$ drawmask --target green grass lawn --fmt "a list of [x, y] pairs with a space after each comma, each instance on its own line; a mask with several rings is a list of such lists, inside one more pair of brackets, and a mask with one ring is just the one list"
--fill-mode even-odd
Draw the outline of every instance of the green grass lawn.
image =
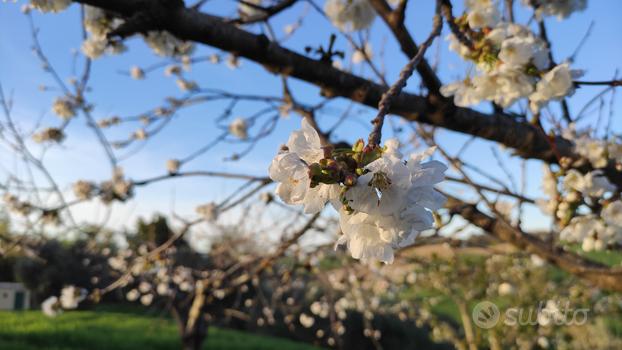
[[[34, 350], [44, 349], [48, 350], [101, 349], [133, 350], [142, 349], [180, 349], [176, 326], [171, 320], [133, 313], [109, 311], [77, 311], [67, 312], [55, 318], [47, 318], [39, 311], [13, 312], [0, 311], [0, 350]], [[276, 338], [256, 335], [230, 330], [214, 328], [209, 329], [209, 337], [203, 349], [243, 350], [257, 349], [310, 350], [317, 348], [304, 344]]]

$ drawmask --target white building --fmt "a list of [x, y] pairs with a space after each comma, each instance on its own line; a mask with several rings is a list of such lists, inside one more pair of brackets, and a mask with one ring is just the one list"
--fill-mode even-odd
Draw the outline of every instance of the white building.
[[0, 310], [25, 310], [29, 309], [30, 305], [30, 293], [21, 283], [5, 282], [0, 282]]

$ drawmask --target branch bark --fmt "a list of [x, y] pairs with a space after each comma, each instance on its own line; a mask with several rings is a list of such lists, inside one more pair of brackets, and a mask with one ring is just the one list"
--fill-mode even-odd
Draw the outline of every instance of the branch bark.
[[466, 203], [449, 195], [446, 206], [452, 214], [457, 214], [498, 239], [512, 244], [518, 248], [537, 255], [562, 269], [587, 281], [598, 287], [609, 290], [622, 292], [622, 268], [608, 266], [588, 260], [576, 254], [550, 244], [532, 235], [527, 234], [499, 219], [491, 217], [477, 209], [475, 204]]
[[[330, 64], [301, 55], [272, 42], [264, 35], [253, 34], [228, 23], [225, 19], [180, 6], [168, 11], [167, 19], [158, 24], [158, 29], [169, 31], [181, 39], [201, 43], [227, 51], [261, 64], [271, 72], [297, 78], [320, 87], [323, 95], [331, 97], [341, 96], [371, 107], [375, 109], [387, 88], [355, 75], [333, 68]], [[406, 120], [424, 123], [475, 136], [502, 144], [516, 150], [516, 154], [524, 158], [537, 159], [556, 164], [558, 156], [576, 158], [571, 142], [559, 136], [550, 137], [531, 124], [517, 121], [503, 113], [489, 114], [456, 106], [446, 99], [436, 94], [431, 94], [426, 97], [402, 92], [392, 103], [390, 113], [402, 116]], [[163, 1], [125, 0], [78, 0], [78, 2], [98, 7], [116, 13], [125, 18], [132, 18], [138, 13], [161, 12], [154, 10], [145, 10], [151, 6], [160, 6]], [[622, 189], [622, 172], [616, 170], [614, 164], [610, 164], [604, 171], [610, 180]], [[423, 60], [417, 67], [424, 80], [433, 78], [426, 76], [427, 69], [422, 69]], [[414, 43], [405, 46], [411, 48], [413, 55], [417, 52]]]

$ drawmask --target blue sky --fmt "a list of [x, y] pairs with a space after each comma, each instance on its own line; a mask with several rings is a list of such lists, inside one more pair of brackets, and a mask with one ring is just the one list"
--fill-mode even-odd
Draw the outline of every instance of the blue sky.
[[[5, 91], [11, 92], [15, 103], [14, 117], [25, 131], [36, 125], [53, 126], [61, 123], [50, 111], [51, 102], [60, 95], [59, 91], [39, 91], [38, 85], [54, 86], [50, 76], [42, 71], [39, 62], [31, 50], [32, 40], [27, 18], [18, 11], [22, 2], [0, 4], [0, 81]], [[94, 116], [98, 119], [115, 115], [136, 115], [158, 106], [166, 96], [183, 96], [171, 78], [165, 77], [161, 69], [150, 73], [144, 81], [136, 81], [119, 72], [127, 71], [133, 64], [145, 67], [162, 61], [138, 37], [127, 41], [129, 52], [119, 56], [106, 56], [94, 62], [88, 100], [95, 104]], [[578, 55], [573, 67], [587, 71], [584, 80], [610, 80], [622, 61], [622, 46], [618, 37], [622, 30], [622, 23], [617, 17], [622, 11], [622, 1], [588, 1], [588, 9], [563, 21], [552, 18], [547, 19], [555, 60], [561, 61], [572, 54], [591, 22], [595, 22], [591, 35]], [[224, 103], [210, 103], [183, 110], [164, 131], [140, 147], [140, 151], [121, 164], [130, 178], [139, 179], [165, 173], [164, 162], [170, 158], [182, 158], [218, 136], [221, 131], [214, 122], [224, 107]], [[149, 215], [153, 212], [192, 214], [196, 205], [226, 197], [238, 187], [238, 182], [201, 178], [162, 182], [137, 191], [137, 201], [115, 206], [110, 224], [115, 228], [130, 223], [139, 215]], [[69, 190], [69, 184], [79, 179], [103, 180], [109, 177], [110, 171], [104, 155], [82, 117], [72, 122], [67, 131], [68, 137], [61, 147], [49, 150], [45, 161], [64, 189]], [[258, 144], [251, 154], [237, 162], [224, 162], [223, 158], [244, 149], [245, 145], [225, 143], [190, 163], [184, 170], [214, 170], [265, 175], [270, 161], [281, 143], [286, 141], [289, 133], [299, 125], [299, 117], [293, 115], [288, 119], [280, 119], [275, 132]], [[63, 78], [68, 79], [75, 75], [73, 54], [82, 45], [78, 6], [74, 5], [61, 14], [33, 15], [45, 53]], [[268, 73], [260, 66], [242, 59], [241, 69], [233, 71], [220, 64], [201, 63], [194, 66], [188, 78], [197, 81], [202, 88], [217, 88], [233, 92], [279, 96], [281, 90], [280, 79]], [[304, 3], [285, 11], [273, 21], [273, 29], [282, 36], [284, 27], [304, 15], [303, 28], [283, 44], [301, 53], [305, 46], [325, 45], [330, 34], [337, 30]], [[375, 56], [384, 51], [384, 67], [391, 82], [395, 79], [405, 60], [383, 23], [377, 18], [370, 34]], [[430, 30], [433, 1], [411, 0], [406, 23], [417, 41], [421, 42]], [[373, 109], [356, 105], [351, 116], [335, 134], [335, 139], [351, 141], [368, 134], [368, 122], [373, 116]], [[429, 58], [439, 57], [440, 77], [446, 82], [462, 77], [467, 66], [454, 54], [448, 51], [446, 42], [441, 39], [438, 51], [435, 45], [428, 53]], [[490, 152], [491, 143], [477, 142], [473, 146], [466, 159], [498, 176], [503, 174]], [[320, 101], [317, 88], [293, 79], [290, 83], [297, 99], [308, 104]], [[333, 101], [320, 116], [320, 126], [331, 126], [347, 106], [346, 100]], [[206, 2], [205, 11], [225, 16], [235, 15], [235, 1], [218, 0]], [[539, 197], [540, 164], [528, 161], [528, 194], [533, 197]], [[576, 112], [601, 89], [588, 87], [578, 90], [570, 102], [571, 111]], [[101, 218], [103, 211], [100, 204], [93, 202], [75, 209], [75, 216], [85, 220]], [[438, 137], [449, 150], [457, 150], [468, 137], [443, 130]], [[110, 139], [123, 139], [141, 125], [136, 122], [106, 131]], [[527, 212], [527, 227], [540, 227], [547, 222], [535, 208]], [[248, 116], [257, 111], [258, 104], [241, 103], [232, 116]], [[14, 155], [4, 147], [0, 152], [0, 158], [5, 169], [14, 163]], [[517, 6], [518, 23], [527, 23], [529, 12]], [[350, 54], [349, 45], [343, 37], [338, 37], [336, 46]], [[200, 46], [196, 52], [198, 56], [219, 52], [212, 48]], [[512, 160], [509, 169], [519, 180], [520, 163]], [[418, 78], [412, 77], [407, 90], [417, 92]], [[622, 130], [622, 124], [618, 117], [613, 126], [618, 132]], [[462, 12], [462, 5], [456, 0], [455, 15]], [[590, 125], [596, 118], [588, 118], [582, 125]], [[263, 30], [256, 25], [247, 29], [257, 32]], [[616, 111], [620, 110], [620, 96], [614, 105]], [[354, 72], [361, 73], [360, 67], [354, 67]], [[365, 69], [362, 74], [370, 76], [369, 70]], [[78, 58], [78, 73], [82, 63]]]

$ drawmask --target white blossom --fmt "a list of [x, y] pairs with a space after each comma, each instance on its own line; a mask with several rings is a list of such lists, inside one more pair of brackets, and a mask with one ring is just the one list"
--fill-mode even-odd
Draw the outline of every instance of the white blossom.
[[532, 58], [534, 54], [534, 38], [530, 36], [528, 37], [513, 37], [503, 41], [501, 47], [498, 57], [502, 60], [505, 65], [512, 67], [521, 67], [528, 63]]
[[94, 37], [101, 39], [104, 39], [111, 28], [112, 21], [107, 17], [106, 12], [99, 8], [94, 6], [84, 5], [84, 21], [83, 21], [85, 29]]
[[455, 52], [463, 58], [467, 58], [471, 53], [471, 51], [468, 47], [461, 43], [457, 37], [452, 33], [448, 34], [445, 39], [450, 42], [449, 43], [449, 48], [450, 50]]
[[301, 313], [299, 317], [299, 321], [303, 327], [308, 328], [312, 327], [314, 325], [315, 321], [315, 319], [311, 316], [304, 314], [306, 313]]
[[556, 16], [560, 20], [567, 18], [574, 12], [582, 11], [586, 8], [587, 0], [522, 0], [523, 4], [526, 6], [535, 6], [537, 16], [545, 15], [543, 16]]
[[550, 169], [548, 165], [543, 165], [543, 178], [541, 187], [544, 193], [551, 198], [557, 197], [558, 193], [558, 188], [557, 190], [558, 183], [557, 179]]
[[375, 11], [368, 0], [326, 0], [324, 7], [324, 11], [334, 26], [345, 32], [356, 31], [368, 28], [372, 23], [376, 15]]
[[73, 184], [73, 190], [74, 194], [78, 199], [83, 200], [87, 200], [91, 198], [92, 194], [95, 189], [94, 183], [82, 180], [80, 180]]
[[243, 140], [248, 138], [248, 124], [245, 118], [237, 118], [231, 122], [228, 129], [230, 134], [238, 138]]
[[54, 113], [64, 120], [68, 120], [74, 117], [76, 114], [73, 103], [66, 97], [62, 97], [56, 99], [53, 104], [52, 108]]
[[58, 315], [58, 314], [62, 312], [58, 298], [55, 296], [50, 296], [42, 302], [41, 307], [42, 311], [46, 316], [50, 317], [54, 317]]
[[71, 4], [71, 0], [30, 0], [30, 5], [35, 8], [42, 12], [51, 12], [56, 13], [64, 10]]
[[405, 194], [409, 189], [411, 185], [411, 175], [409, 167], [399, 158], [392, 156], [394, 155], [384, 153], [382, 157], [371, 163], [365, 168], [368, 172], [358, 178], [357, 185], [347, 191], [346, 196], [349, 205], [352, 209], [373, 215], [377, 214], [382, 215], [388, 215], [397, 211], [401, 208], [406, 200]]
[[594, 197], [601, 197], [608, 192], [612, 192], [616, 190], [616, 186], [610, 183], [608, 179], [604, 176], [600, 170], [594, 170], [584, 175], [577, 171], [578, 170], [570, 169], [566, 175], [563, 182], [564, 188], [567, 190], [575, 190], [582, 193], [587, 196]]
[[510, 283], [504, 282], [498, 285], [498, 294], [501, 296], [505, 296], [513, 294], [515, 290], [513, 286]]
[[366, 42], [361, 50], [358, 49], [354, 51], [354, 52], [351, 59], [353, 64], [357, 64], [363, 62], [367, 59], [372, 59], [373, 54], [373, 50], [371, 44], [372, 43]]
[[240, 67], [240, 63], [239, 59], [237, 55], [229, 54], [231, 55], [228, 55], [226, 62], [227, 67], [233, 70], [234, 70]]
[[288, 35], [291, 35], [297, 28], [297, 26], [293, 24], [287, 24], [283, 29], [284, 33]]
[[219, 55], [217, 54], [211, 54], [209, 57], [210, 63], [215, 64], [216, 64], [220, 63], [221, 59]]
[[130, 197], [132, 194], [133, 185], [131, 181], [124, 179], [123, 169], [120, 167], [115, 167], [113, 174], [112, 179], [107, 181], [102, 182], [99, 187], [100, 189], [100, 197], [104, 203], [110, 203], [112, 200], [117, 199], [124, 200]]
[[176, 82], [179, 88], [183, 91], [194, 91], [198, 90], [198, 85], [196, 82], [188, 80], [181, 78], [180, 78], [176, 80]]
[[145, 129], [141, 128], [139, 129], [137, 129], [132, 135], [133, 138], [137, 140], [145, 140], [148, 136], [148, 134]]
[[557, 322], [561, 321], [565, 316], [560, 310], [558, 306], [558, 302], [549, 299], [546, 303], [544, 308], [538, 312], [537, 317], [537, 321], [539, 325], [545, 327]]
[[86, 290], [73, 286], [69, 286], [61, 289], [60, 303], [64, 309], [74, 309], [78, 307], [78, 304], [86, 298]]
[[322, 318], [324, 318], [328, 317], [330, 310], [330, 308], [328, 304], [323, 302], [315, 301], [310, 306], [310, 310], [313, 314]]
[[134, 301], [138, 299], [140, 295], [140, 293], [135, 289], [131, 289], [126, 295], [126, 299], [129, 301]]
[[82, 53], [86, 56], [91, 59], [96, 59], [100, 57], [106, 50], [108, 43], [107, 39], [98, 38], [93, 36], [89, 36], [82, 44], [81, 49]]
[[120, 256], [117, 256], [113, 257], [109, 257], [107, 261], [109, 266], [113, 269], [118, 271], [122, 271], [126, 269], [127, 265], [127, 264], [124, 258]]
[[308, 172], [308, 165], [317, 162], [324, 157], [319, 136], [315, 130], [305, 118], [302, 123], [302, 129], [291, 134], [287, 144], [287, 151], [277, 155], [272, 162], [269, 171], [270, 178], [278, 183], [276, 194], [286, 203], [294, 205], [303, 204], [305, 213], [315, 213], [321, 210], [327, 202], [337, 198], [339, 193], [339, 185], [319, 184], [312, 188]]
[[167, 159], [166, 165], [167, 171], [172, 174], [174, 174], [178, 172], [181, 164], [179, 160], [177, 159], [169, 159], [168, 161]]
[[611, 160], [622, 163], [622, 144], [617, 143], [615, 139], [607, 140], [595, 139], [590, 136], [590, 130], [585, 130], [577, 131], [575, 123], [571, 123], [562, 133], [563, 137], [574, 142], [574, 151], [590, 162], [595, 169], [605, 168]]
[[574, 88], [573, 79], [579, 75], [578, 71], [572, 71], [567, 63], [558, 65], [543, 76], [536, 86], [535, 92], [529, 97], [531, 110], [535, 113], [550, 100], [558, 100], [574, 93]]
[[139, 67], [137, 66], [132, 66], [130, 70], [130, 75], [133, 79], [140, 80], [144, 79], [145, 75], [144, 71]]
[[470, 28], [475, 29], [479, 29], [487, 27], [494, 27], [499, 21], [501, 17], [496, 2], [491, 0], [467, 0], [466, 5], [469, 9], [467, 19]]
[[[260, 16], [265, 13], [261, 8], [263, 0], [245, 0], [244, 2], [240, 2], [238, 6], [239, 12], [242, 18], [250, 18]], [[257, 6], [251, 6], [250, 4], [255, 5]]]
[[[605, 221], [593, 214], [574, 217], [570, 222], [560, 233], [560, 239], [570, 242], [579, 242], [584, 251], [603, 250], [609, 245], [622, 242], [622, 228], [619, 221], [611, 223], [610, 221], [609, 213], [603, 213]], [[613, 208], [612, 211], [614, 211], [618, 208]]]
[[535, 254], [531, 254], [530, 257], [531, 263], [536, 267], [541, 267], [545, 265], [546, 264], [546, 260], [543, 259], [539, 256]]
[[209, 221], [213, 221], [217, 219], [218, 215], [219, 208], [218, 207], [215, 203], [206, 203], [208, 204], [201, 205], [195, 208], [196, 213], [203, 217], [205, 220]]
[[473, 85], [472, 80], [466, 79], [462, 81], [457, 81], [449, 84], [443, 85], [440, 90], [441, 94], [446, 97], [454, 96], [454, 103], [458, 106], [462, 107], [466, 107], [477, 104], [483, 99], [476, 92]]
[[393, 260], [394, 250], [412, 244], [419, 232], [432, 228], [434, 221], [431, 211], [439, 209], [445, 201], [444, 197], [432, 187], [442, 181], [447, 167], [438, 161], [421, 162], [424, 158], [430, 155], [433, 148], [423, 153], [412, 155], [406, 163], [389, 152], [367, 166], [368, 173], [360, 177], [356, 186], [346, 192], [347, 205], [355, 211], [350, 214], [344, 207], [340, 211], [340, 223], [343, 234], [336, 244], [346, 244], [353, 257], [357, 259], [376, 259], [390, 264]]
[[172, 292], [171, 291], [167, 283], [159, 283], [157, 286], [156, 290], [158, 294], [163, 296], [168, 295]]
[[51, 128], [46, 128], [37, 133], [33, 134], [32, 139], [37, 143], [52, 142], [61, 143], [65, 137], [65, 135], [62, 129], [50, 127]]
[[165, 76], [178, 75], [181, 73], [181, 68], [177, 65], [170, 65], [166, 67], [164, 72]]
[[141, 293], [146, 293], [150, 291], [151, 289], [151, 284], [145, 281], [141, 281], [139, 284], [138, 289]]
[[178, 55], [184, 55], [190, 53], [194, 48], [192, 44], [187, 42], [183, 42], [168, 32], [166, 31], [149, 31], [145, 37], [145, 41], [148, 45], [157, 55], [167, 57]]
[[9, 193], [4, 193], [3, 199], [8, 209], [13, 212], [17, 213], [24, 216], [29, 215], [33, 207], [29, 203], [21, 201], [15, 196]]
[[148, 306], [152, 303], [153, 299], [153, 294], [146, 294], [142, 296], [141, 295], [140, 301], [142, 305]]
[[618, 226], [622, 227], [622, 200], [617, 200], [610, 203], [605, 206], [605, 207], [602, 211], [601, 216], [605, 222], [609, 225]]

